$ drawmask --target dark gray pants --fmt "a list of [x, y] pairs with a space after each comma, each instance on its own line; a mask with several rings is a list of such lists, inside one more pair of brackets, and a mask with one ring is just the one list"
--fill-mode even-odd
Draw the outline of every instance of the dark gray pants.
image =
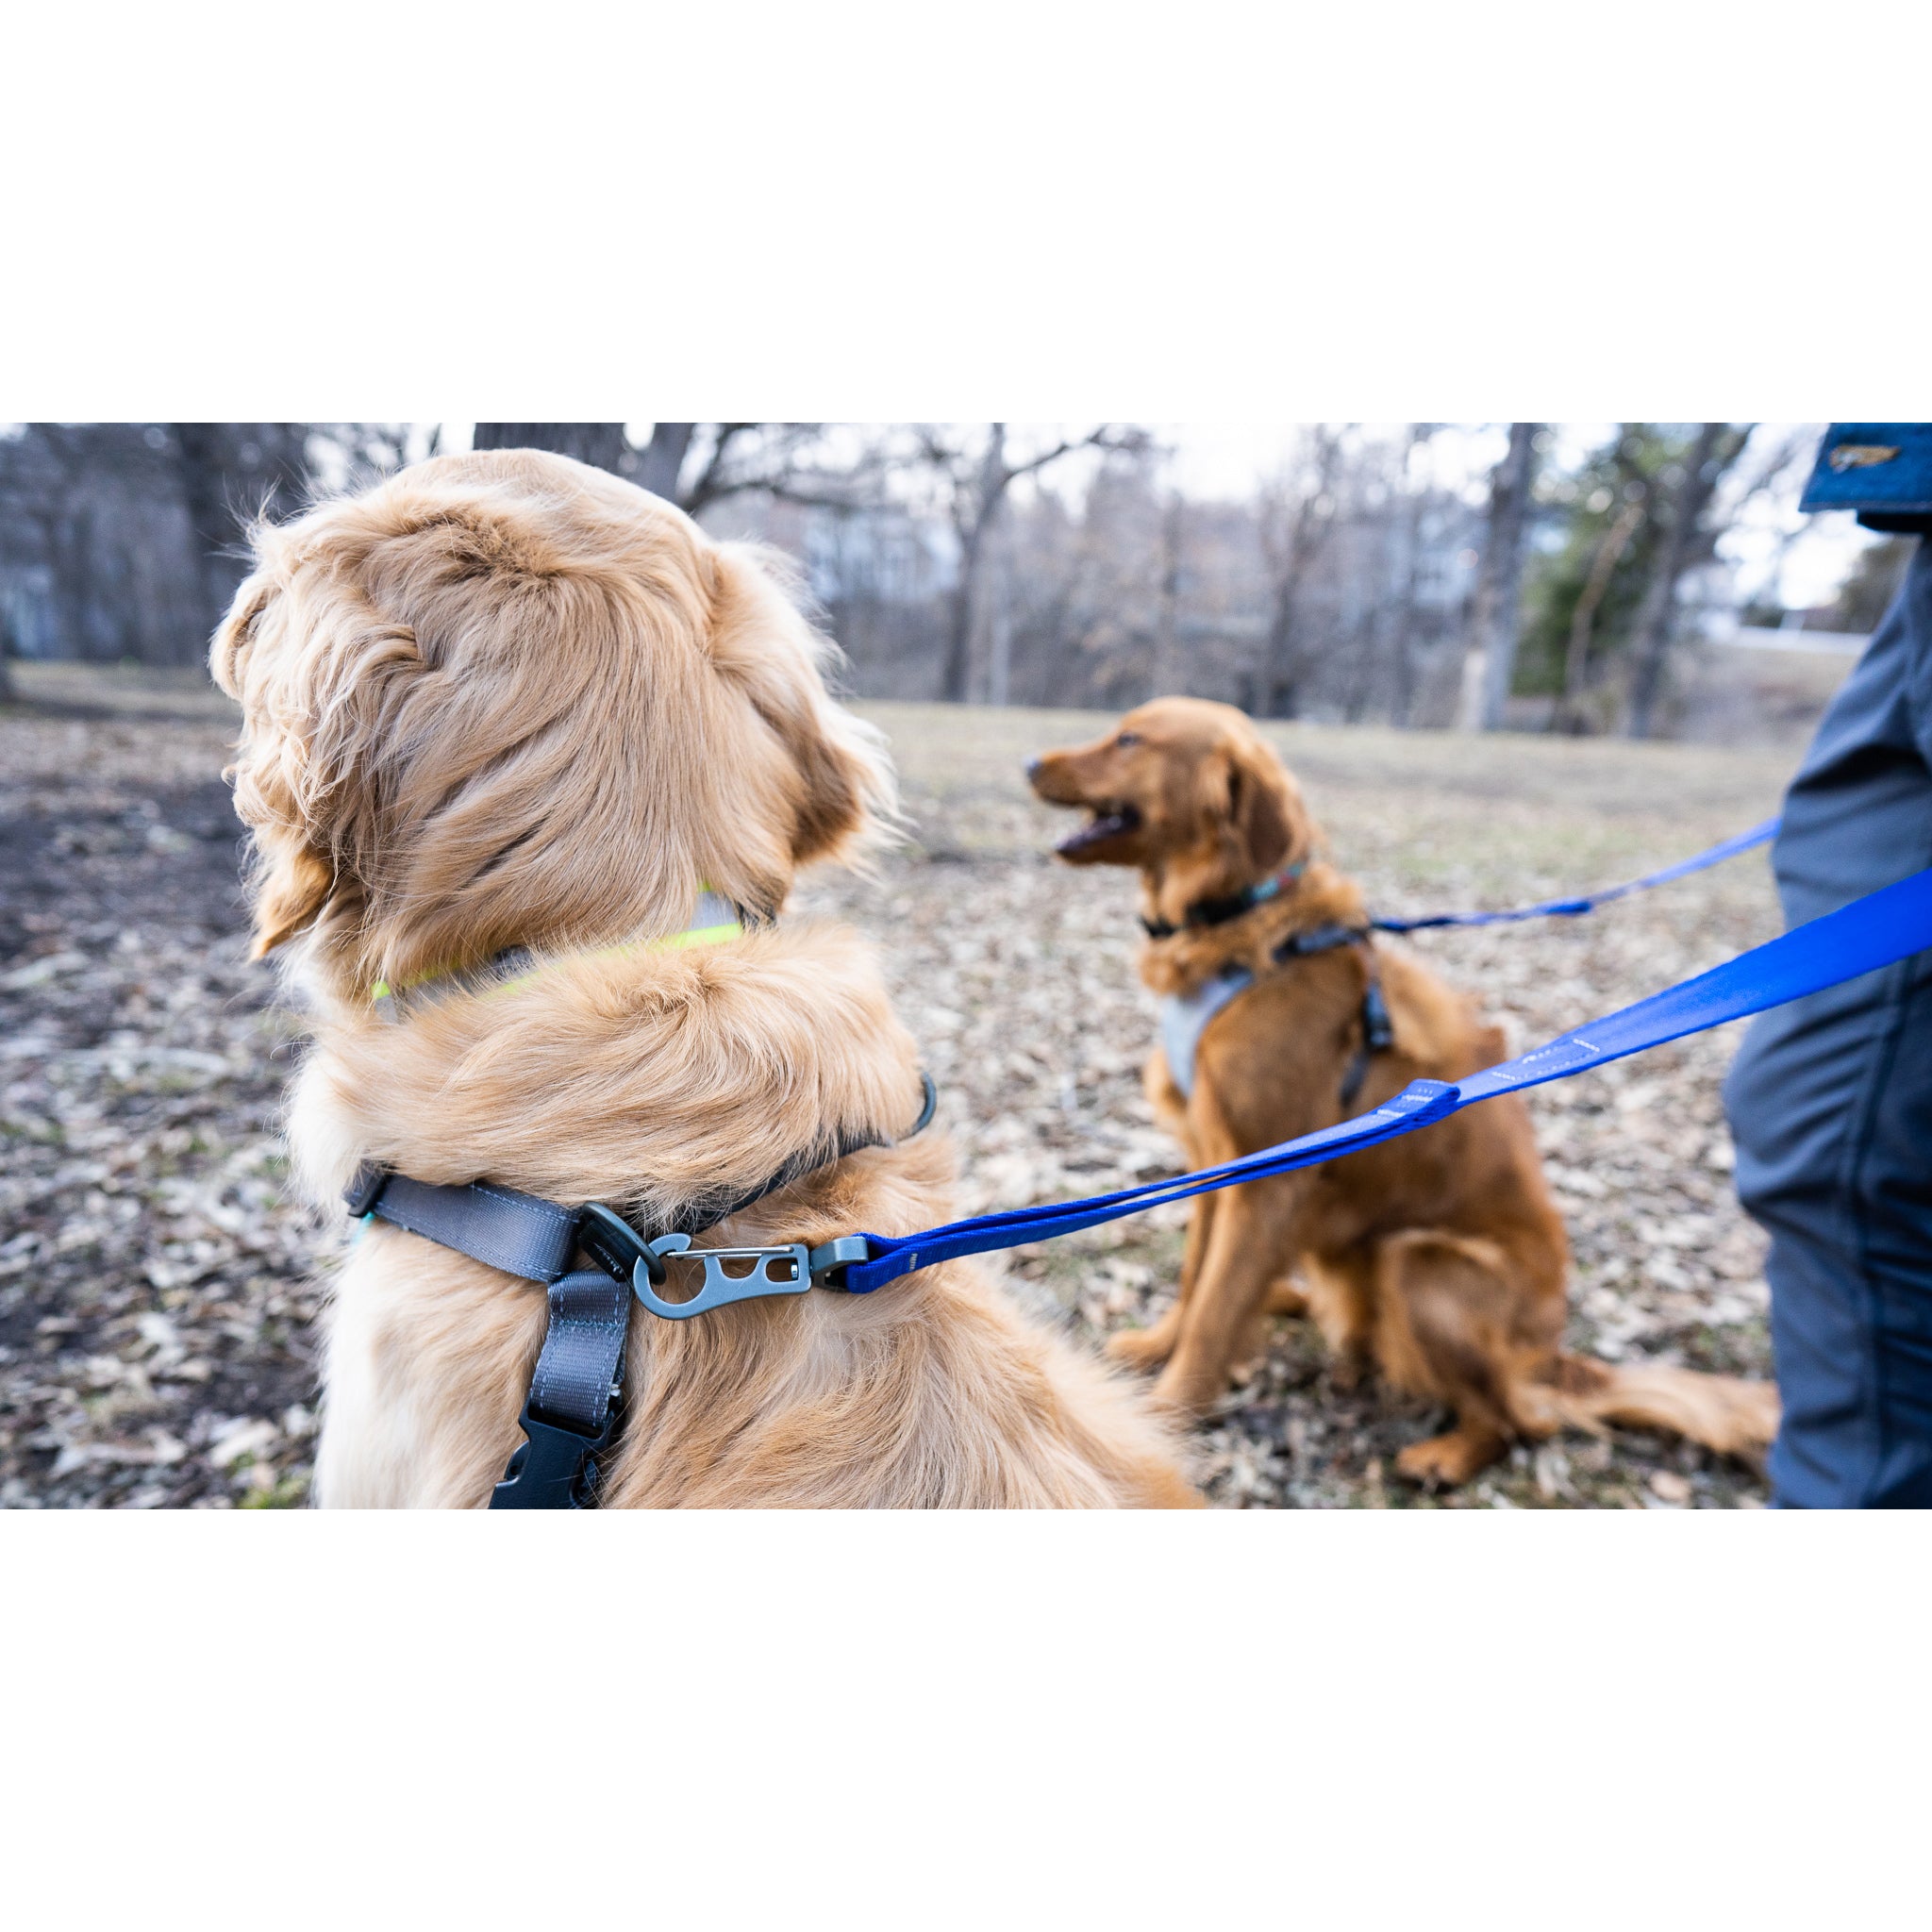
[[[1785, 1419], [1770, 1462], [1776, 1500], [1790, 1507], [1932, 1506], [1932, 952], [1763, 1015], [1753, 1025], [1726, 1085], [1740, 1201], [1771, 1235], [1772, 1328]], [[1790, 791], [1773, 861], [1788, 924], [1804, 923], [1932, 864], [1932, 545], [1921, 542], [1899, 597], [1831, 707]]]

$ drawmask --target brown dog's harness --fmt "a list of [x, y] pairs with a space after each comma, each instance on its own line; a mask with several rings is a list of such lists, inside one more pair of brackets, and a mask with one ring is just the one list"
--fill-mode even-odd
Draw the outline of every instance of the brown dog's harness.
[[[1383, 993], [1371, 929], [1330, 923], [1290, 937], [1272, 952], [1277, 965], [1352, 945], [1361, 947], [1367, 980], [1359, 1012], [1360, 1039], [1344, 1073], [1340, 1091], [1340, 1105], [1345, 1116], [1359, 1095], [1374, 1055], [1391, 1049], [1394, 1042], [1392, 1021]], [[1161, 1041], [1171, 1076], [1185, 1098], [1192, 1096], [1194, 1063], [1200, 1037], [1217, 1013], [1255, 984], [1257, 976], [1245, 967], [1228, 967], [1189, 995], [1167, 995], [1160, 1003]], [[1200, 922], [1218, 924], [1234, 913]]]

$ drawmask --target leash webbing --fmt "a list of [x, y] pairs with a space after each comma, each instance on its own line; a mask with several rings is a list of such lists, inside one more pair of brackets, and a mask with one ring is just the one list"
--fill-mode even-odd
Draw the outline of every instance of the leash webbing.
[[845, 1287], [867, 1293], [920, 1267], [1063, 1235], [1191, 1196], [1306, 1169], [1413, 1131], [1483, 1100], [1571, 1075], [1674, 1040], [1759, 1012], [1856, 978], [1932, 947], [1932, 869], [1928, 869], [1746, 952], [1721, 966], [1455, 1084], [1421, 1079], [1368, 1113], [1227, 1163], [1141, 1187], [1044, 1207], [986, 1214], [901, 1238], [864, 1235], [869, 1257], [846, 1267]]
[[1698, 854], [1628, 882], [1587, 895], [1549, 901], [1511, 909], [1435, 914], [1406, 918], [1376, 918], [1370, 922], [1374, 930], [1400, 933], [1452, 926], [1474, 926], [1518, 922], [1538, 918], [1580, 915], [1640, 891], [1700, 872], [1773, 841], [1782, 822], [1776, 815]]

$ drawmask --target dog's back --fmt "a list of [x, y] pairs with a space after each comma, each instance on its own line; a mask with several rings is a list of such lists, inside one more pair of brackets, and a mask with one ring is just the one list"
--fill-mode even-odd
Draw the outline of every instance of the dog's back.
[[[435, 1185], [487, 1179], [571, 1207], [602, 1201], [643, 1225], [670, 1226], [698, 1201], [741, 1196], [792, 1165], [826, 1164], [718, 1226], [715, 1240], [799, 1241], [945, 1219], [945, 1156], [938, 1143], [888, 1147], [918, 1105], [917, 1058], [857, 939], [773, 924], [801, 865], [858, 855], [894, 814], [891, 775], [878, 734], [830, 701], [822, 676], [832, 647], [808, 626], [762, 552], [714, 542], [678, 511], [610, 475], [530, 451], [437, 459], [257, 537], [258, 560], [213, 644], [215, 675], [243, 705], [236, 804], [254, 829], [257, 955], [287, 947], [304, 982], [316, 1041], [290, 1107], [298, 1177], [325, 1207], [363, 1162]], [[673, 1323], [632, 1311], [621, 1446], [602, 1462], [599, 1495], [620, 1504], [1138, 1504], [1191, 1500], [1171, 1438], [1137, 1392], [1021, 1318], [983, 1273], [956, 1263], [865, 1299], [815, 1291]], [[327, 1503], [482, 1504], [508, 1459], [546, 1317], [540, 1287], [395, 1229], [370, 1227], [344, 1258], [328, 1319], [317, 1494]], [[691, 927], [701, 893], [741, 909], [737, 938]]]

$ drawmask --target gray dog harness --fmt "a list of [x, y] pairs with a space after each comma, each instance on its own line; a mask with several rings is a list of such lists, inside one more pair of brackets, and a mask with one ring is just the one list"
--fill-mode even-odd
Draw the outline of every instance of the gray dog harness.
[[[1365, 1080], [1372, 1056], [1393, 1046], [1393, 1026], [1382, 991], [1369, 929], [1329, 924], [1291, 937], [1275, 949], [1273, 957], [1279, 964], [1350, 945], [1362, 946], [1369, 974], [1361, 1007], [1362, 1040], [1345, 1074], [1341, 1090], [1341, 1103], [1344, 1112], [1354, 1104]], [[1163, 996], [1159, 1009], [1161, 1042], [1170, 1075], [1184, 1098], [1192, 1098], [1199, 1040], [1214, 1017], [1256, 982], [1257, 975], [1247, 968], [1230, 965], [1190, 993]]]

